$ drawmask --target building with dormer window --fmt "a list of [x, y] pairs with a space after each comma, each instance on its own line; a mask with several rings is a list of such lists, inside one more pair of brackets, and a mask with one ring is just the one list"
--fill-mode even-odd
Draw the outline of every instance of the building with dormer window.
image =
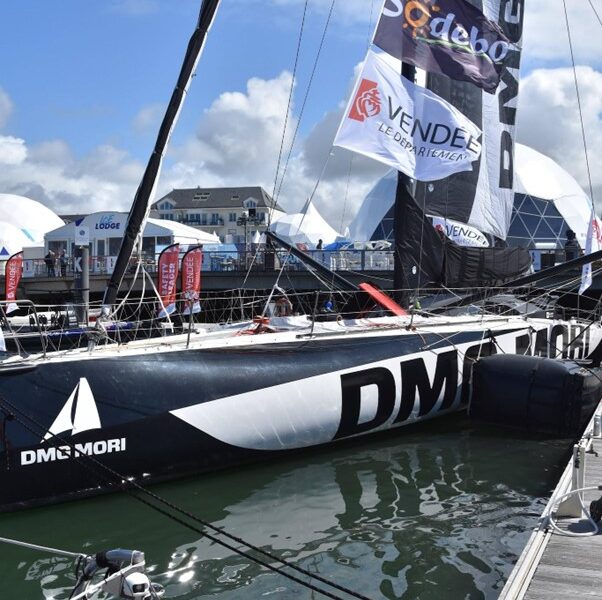
[[200, 228], [218, 235], [222, 242], [243, 244], [252, 240], [256, 231], [264, 232], [270, 222], [286, 213], [261, 186], [251, 187], [174, 189], [152, 205], [152, 209], [159, 218], [173, 221]]

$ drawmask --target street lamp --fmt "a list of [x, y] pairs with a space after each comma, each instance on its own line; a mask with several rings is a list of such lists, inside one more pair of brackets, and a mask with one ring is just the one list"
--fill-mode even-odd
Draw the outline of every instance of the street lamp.
[[256, 224], [260, 221], [258, 221], [255, 208], [250, 208], [247, 210], [243, 210], [242, 214], [236, 221], [238, 226], [244, 226], [244, 238], [245, 260], [245, 265], [247, 262], [248, 244], [248, 240], [247, 235], [248, 231], [247, 228], [248, 224]]

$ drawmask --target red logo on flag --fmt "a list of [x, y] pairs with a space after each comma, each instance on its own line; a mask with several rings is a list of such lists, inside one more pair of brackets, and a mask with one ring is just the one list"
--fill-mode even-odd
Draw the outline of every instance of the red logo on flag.
[[381, 109], [381, 101], [377, 83], [366, 79], [362, 79], [348, 117], [363, 123], [367, 118], [375, 116], [379, 114]]
[[597, 242], [599, 246], [602, 246], [602, 231], [600, 230], [600, 226], [597, 219], [594, 218], [592, 222], [593, 233], [593, 237]]

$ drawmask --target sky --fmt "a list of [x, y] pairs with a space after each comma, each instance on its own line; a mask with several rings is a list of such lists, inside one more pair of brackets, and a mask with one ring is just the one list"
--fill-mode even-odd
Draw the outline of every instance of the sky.
[[[61, 214], [88, 213], [100, 210], [128, 210], [153, 146], [160, 121], [174, 86], [188, 40], [197, 20], [201, 0], [6, 0], [0, 4], [0, 192], [20, 194], [40, 201]], [[299, 210], [309, 196], [334, 228], [343, 231], [367, 192], [386, 171], [385, 166], [331, 146], [348, 94], [371, 37], [382, 0], [336, 0], [323, 43], [322, 39], [332, 0], [309, 0], [304, 14], [305, 0], [223, 0], [172, 139], [158, 187], [157, 199], [176, 187], [263, 186], [289, 213]], [[527, 0], [518, 113], [517, 139], [557, 160], [589, 192], [588, 179], [562, 0]], [[602, 30], [602, 0], [567, 0], [596, 206], [602, 210]], [[283, 185], [274, 186], [279, 155], [286, 167]], [[303, 14], [305, 19], [294, 84], [292, 79]], [[288, 126], [283, 134], [291, 84], [294, 90]]]

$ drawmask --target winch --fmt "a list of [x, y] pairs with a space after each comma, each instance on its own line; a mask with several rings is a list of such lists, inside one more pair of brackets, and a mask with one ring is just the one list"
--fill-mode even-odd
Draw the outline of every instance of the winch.
[[[136, 550], [114, 549], [104, 552], [100, 552], [93, 556], [81, 557], [76, 568], [77, 583], [69, 598], [73, 600], [87, 600], [100, 591], [109, 594], [114, 598], [132, 600], [151, 600], [162, 598], [165, 592], [164, 588], [159, 584], [151, 582], [145, 571], [145, 553]], [[104, 577], [101, 581], [94, 582], [103, 571], [105, 571]]]

